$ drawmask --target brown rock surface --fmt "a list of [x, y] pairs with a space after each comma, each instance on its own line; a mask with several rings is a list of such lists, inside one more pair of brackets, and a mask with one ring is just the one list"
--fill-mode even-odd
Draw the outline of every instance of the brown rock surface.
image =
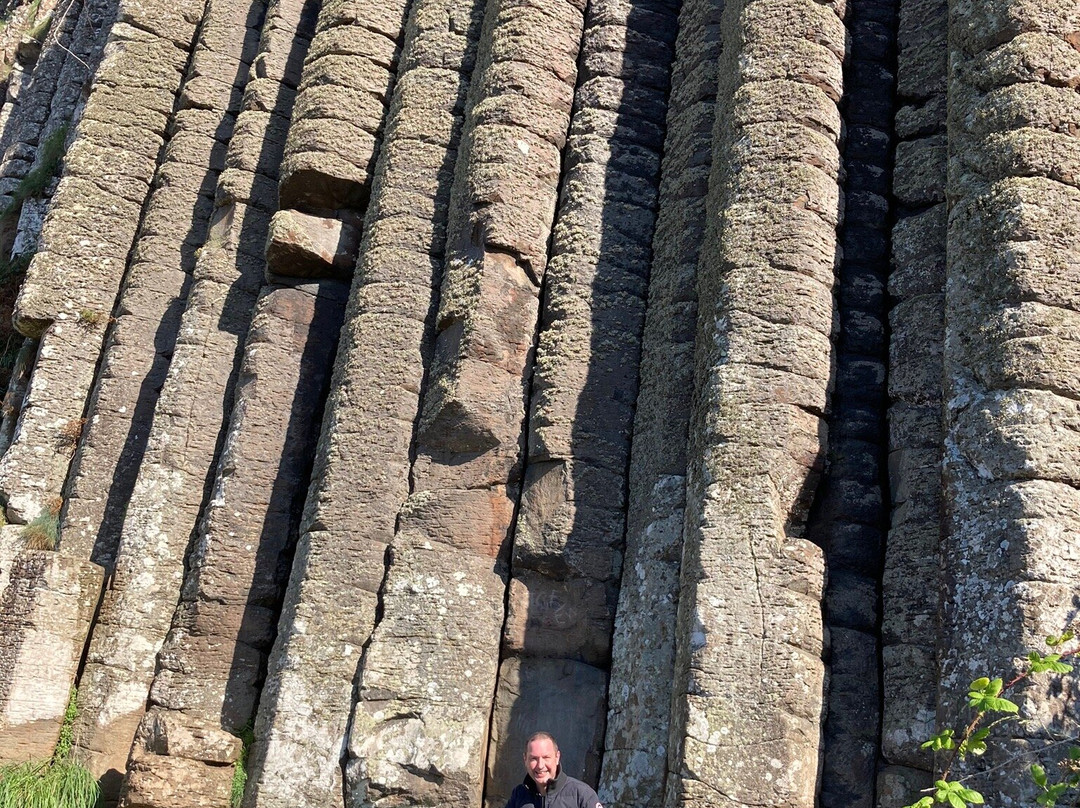
[[[838, 251], [836, 228], [840, 215], [837, 140], [805, 126], [796, 100], [805, 88], [831, 104], [842, 92], [840, 65], [846, 29], [833, 10], [814, 3], [728, 3], [721, 18], [722, 37], [730, 45], [721, 55], [708, 206], [710, 217], [699, 263], [695, 401], [689, 436], [687, 502], [676, 640], [676, 660], [666, 804], [712, 805], [718, 790], [729, 804], [813, 805], [822, 705], [824, 636], [819, 605], [825, 578], [821, 550], [804, 538], [806, 516], [827, 448], [824, 416], [831, 386], [832, 278]], [[812, 234], [816, 255], [804, 252], [795, 263], [766, 242], [754, 219], [728, 216], [729, 210], [761, 205], [780, 229]], [[807, 289], [759, 280], [770, 269], [789, 272], [804, 271]], [[779, 154], [765, 134], [776, 123], [789, 129]], [[755, 90], [767, 84], [780, 103], [763, 104]], [[769, 54], [761, 45], [767, 40], [791, 45]], [[790, 64], [787, 53], [800, 54], [798, 69]], [[771, 188], [768, 202], [758, 201], [764, 187]]]
[[[213, 479], [213, 468], [230, 411], [242, 347], [264, 270], [260, 248], [265, 239], [267, 215], [223, 191], [227, 170], [218, 177], [216, 207], [194, 265], [175, 346], [146, 441], [146, 449], [127, 502], [114, 573], [92, 637], [81, 684], [84, 706], [78, 721], [77, 742], [96, 772], [122, 771], [142, 713], [180, 591], [188, 545]], [[202, 31], [213, 31], [217, 13], [228, 26], [236, 15], [226, 3], [209, 7]], [[246, 49], [254, 43], [245, 25], [231, 28]], [[194, 191], [205, 187], [206, 168], [196, 170]], [[273, 24], [264, 24], [263, 39], [274, 38]], [[209, 48], [196, 49], [193, 64]], [[247, 188], [259, 188], [252, 173]], [[211, 128], [203, 137], [218, 134]], [[110, 792], [119, 784], [109, 781]]]
[[[502, 624], [514, 506], [521, 485], [523, 428], [530, 363], [560, 170], [560, 150], [566, 139], [584, 10], [567, 0], [536, 3], [501, 0], [486, 10], [485, 28], [469, 96], [450, 208], [433, 354], [422, 397], [409, 502], [432, 499], [444, 508], [413, 508], [407, 502], [389, 549], [389, 563], [381, 592], [383, 616], [374, 629], [359, 668], [359, 698], [349, 739], [351, 799], [372, 803], [404, 789], [426, 801], [479, 804]], [[446, 522], [468, 525], [467, 535], [446, 534]], [[405, 710], [419, 711], [420, 719], [402, 721], [397, 718]]]
[[[483, 9], [451, 0], [417, 2], [409, 18], [400, 73], [395, 83], [342, 337], [279, 634], [269, 666], [252, 755], [253, 805], [291, 806], [302, 800], [322, 801], [341, 792], [341, 750], [353, 704], [353, 687], [361, 652], [374, 626], [377, 600], [385, 572], [385, 553], [410, 488], [411, 446], [426, 358], [430, 356], [432, 319], [442, 261], [452, 172]], [[321, 26], [364, 17], [377, 28], [392, 16], [380, 5], [355, 6], [324, 4]]]

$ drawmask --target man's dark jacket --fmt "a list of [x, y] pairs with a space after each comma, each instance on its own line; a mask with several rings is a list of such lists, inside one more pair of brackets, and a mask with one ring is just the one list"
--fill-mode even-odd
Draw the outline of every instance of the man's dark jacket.
[[560, 767], [554, 779], [549, 782], [546, 795], [541, 795], [533, 779], [527, 775], [522, 783], [515, 788], [505, 808], [603, 808], [595, 792], [591, 787], [581, 781], [566, 775]]

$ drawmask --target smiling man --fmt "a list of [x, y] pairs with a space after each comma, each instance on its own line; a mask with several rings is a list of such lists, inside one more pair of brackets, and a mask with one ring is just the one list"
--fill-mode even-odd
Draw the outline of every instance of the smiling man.
[[524, 762], [527, 774], [523, 782], [514, 789], [505, 808], [603, 808], [594, 790], [578, 779], [568, 776], [561, 770], [559, 748], [553, 736], [546, 732], [537, 732], [530, 737], [526, 744], [524, 755]]

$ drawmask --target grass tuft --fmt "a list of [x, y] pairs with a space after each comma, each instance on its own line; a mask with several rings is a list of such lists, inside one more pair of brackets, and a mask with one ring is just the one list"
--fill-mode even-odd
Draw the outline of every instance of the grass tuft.
[[247, 760], [250, 748], [254, 740], [254, 733], [250, 724], [238, 733], [242, 741], [242, 746], [240, 756], [234, 764], [234, 771], [230, 793], [230, 808], [240, 808], [244, 794], [248, 777], [247, 768]]
[[32, 26], [27, 32], [26, 36], [42, 44], [49, 33], [53, 19], [53, 15], [49, 13], [40, 20], [36, 20]]
[[70, 759], [74, 745], [74, 725], [78, 712], [78, 692], [76, 687], [72, 686], [69, 692], [69, 700], [65, 709], [62, 725], [53, 756], [54, 763], [66, 761]]
[[59, 738], [51, 759], [8, 764], [0, 767], [0, 808], [94, 808], [100, 799], [100, 788], [96, 778], [86, 767], [73, 759], [72, 752], [74, 745], [74, 724], [78, 709], [77, 690], [72, 686]]
[[[59, 521], [58, 514], [48, 509], [43, 511], [23, 528], [21, 533], [26, 549], [35, 550], [55, 550], [58, 542], [58, 529]], [[0, 808], [3, 808], [2, 802]]]
[[59, 761], [31, 760], [22, 763], [10, 764], [0, 767], [0, 808], [95, 808], [100, 792], [97, 780], [85, 766], [70, 760]]

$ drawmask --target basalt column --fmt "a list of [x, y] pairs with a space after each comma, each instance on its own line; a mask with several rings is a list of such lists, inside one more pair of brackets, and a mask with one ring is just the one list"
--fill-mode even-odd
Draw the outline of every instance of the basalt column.
[[888, 808], [910, 804], [912, 795], [927, 785], [933, 757], [919, 746], [933, 733], [936, 697], [936, 640], [939, 602], [941, 507], [941, 356], [943, 336], [945, 237], [945, 115], [947, 0], [899, 0], [896, 135], [893, 193], [896, 205], [892, 236], [892, 267], [887, 287], [891, 302], [888, 387], [888, 461], [891, 510], [882, 581], [881, 655], [884, 688], [881, 749], [886, 765], [878, 776], [879, 801]]
[[719, 26], [723, 3], [718, 0], [686, 0], [679, 13], [676, 59], [672, 72], [656, 226], [642, 346], [629, 478], [629, 498], [623, 570], [613, 637], [608, 717], [600, 795], [605, 805], [626, 808], [660, 808], [663, 799], [667, 753], [685, 493], [686, 446], [693, 379], [693, 350], [697, 309], [695, 281], [699, 250], [705, 227], [705, 202], [710, 163], [718, 60], [721, 44]]
[[203, 805], [227, 808], [243, 729], [251, 723], [287, 577], [290, 543], [294, 541], [298, 514], [317, 433], [321, 406], [348, 290], [339, 280], [288, 286], [266, 286], [256, 304], [235, 394], [236, 400], [211, 499], [205, 511], [172, 627], [160, 654], [158, 670], [150, 694], [150, 708], [141, 723], [129, 765], [125, 806], [174, 806], [175, 792], [167, 784], [186, 783], [185, 799]]
[[342, 752], [360, 654], [374, 626], [379, 588], [384, 576], [386, 547], [393, 537], [398, 512], [409, 494], [410, 452], [426, 361], [430, 354], [436, 289], [442, 266], [450, 188], [483, 8], [472, 0], [418, 0], [411, 7], [386, 120], [348, 309], [280, 631], [262, 700], [251, 762], [251, 805], [290, 806], [306, 802], [333, 803], [341, 798]]
[[827, 448], [824, 416], [832, 380], [833, 290], [841, 200], [838, 184], [840, 120], [838, 111], [846, 33], [837, 7], [805, 0], [754, 0], [729, 2], [722, 15], [723, 40], [706, 235], [698, 271], [699, 304], [694, 406], [688, 452], [687, 504], [666, 805], [770, 805], [808, 808], [814, 804], [824, 680], [821, 598], [824, 574], [822, 550], [804, 537], [805, 520]]
[[[31, 756], [49, 756], [56, 741], [85, 638], [100, 591], [101, 570], [83, 559], [66, 558], [48, 550], [28, 548], [24, 527], [10, 526], [0, 531], [0, 760], [23, 760]], [[90, 65], [97, 66], [108, 29], [104, 7], [71, 3], [53, 24], [54, 38], [38, 60], [33, 78], [20, 89], [18, 117], [4, 123], [3, 142], [7, 144], [0, 172], [0, 189], [5, 193], [4, 204], [13, 204], [14, 194], [36, 162], [44, 172], [48, 154], [37, 146], [47, 139], [62, 150], [66, 123], [71, 121], [77, 98], [64, 89], [82, 85], [90, 75]], [[12, 246], [9, 232], [3, 236], [3, 248], [20, 255], [36, 249], [41, 227], [41, 215], [58, 182], [49, 176], [40, 198], [26, 199], [16, 209], [19, 215]], [[4, 402], [4, 450], [10, 444], [37, 355], [38, 340], [24, 339]], [[49, 504], [59, 508], [58, 498]]]
[[15, 318], [19, 330], [42, 341], [17, 434], [0, 463], [0, 488], [10, 521], [26, 523], [54, 504], [63, 483], [81, 430], [84, 412], [105, 333], [169, 121], [203, 3], [123, 6], [116, 11], [119, 21], [112, 27], [105, 53], [75, 136], [64, 157], [64, 176], [53, 197], [53, 206], [42, 230], [39, 247], [20, 292]]
[[[1080, 440], [1080, 386], [1075, 372], [1080, 351], [1080, 189], [1076, 133], [1080, 128], [1080, 6], [1072, 2], [1036, 3], [1023, 0], [949, 3], [948, 228], [945, 315], [945, 535], [942, 555], [949, 559], [944, 603], [939, 718], [950, 721], [963, 701], [968, 682], [981, 674], [1008, 676], [1018, 658], [1030, 650], [1044, 651], [1043, 638], [1060, 630], [1076, 616], [1076, 565], [1080, 555]], [[1078, 726], [1075, 689], [1068, 683], [1056, 694], [1036, 677], [1021, 684], [1012, 695], [1032, 722], [1004, 724], [990, 754], [991, 764], [1024, 749], [1038, 750], [1056, 738], [1075, 736]], [[993, 805], [1031, 803], [1036, 787], [1009, 767], [973, 782]], [[1062, 757], [1058, 746], [1041, 757], [1048, 767]]]
[[[252, 721], [287, 577], [297, 525], [347, 288], [339, 281], [298, 282], [264, 287], [257, 300], [234, 393], [234, 404], [210, 499], [203, 511], [171, 629], [160, 652], [147, 715], [142, 719], [129, 764], [123, 805], [165, 807], [176, 798], [173, 784], [188, 783], [184, 799], [224, 808], [229, 805], [234, 763], [242, 752], [239, 737]], [[274, 3], [256, 55], [257, 84], [278, 83], [278, 96], [289, 99], [298, 77], [303, 51], [315, 27], [315, 3]], [[249, 162], [275, 165], [280, 153], [272, 154], [273, 134], [285, 132], [287, 104], [271, 111], [244, 109], [230, 148], [229, 165], [235, 166], [250, 148]]]
[[[63, 172], [17, 303], [16, 322], [21, 332], [42, 337], [17, 433], [0, 463], [0, 483], [11, 520], [24, 523], [37, 517], [53, 519], [60, 508], [60, 489], [84, 425], [83, 415], [107, 327], [168, 126], [203, 5], [151, 4], [114, 8], [118, 20], [110, 29], [100, 20], [88, 25], [80, 50], [98, 53], [96, 33], [108, 30], [108, 42], [63, 162]], [[55, 738], [98, 595], [101, 572], [83, 553], [41, 555], [18, 568], [37, 583], [15, 576], [11, 596], [25, 609], [39, 587], [41, 602], [22, 615], [4, 610], [14, 618], [2, 625], [6, 664], [0, 689], [16, 708], [22, 694], [32, 693], [32, 710], [16, 709], [0, 727], [0, 748], [11, 749], [3, 733], [35, 720], [39, 739]], [[46, 117], [63, 112], [70, 118], [81, 82], [62, 73]], [[22, 546], [25, 535], [8, 531], [3, 538], [4, 568], [11, 571], [10, 556]], [[85, 62], [75, 75], [85, 79]], [[19, 586], [30, 589], [16, 597]]]
[[808, 535], [825, 550], [828, 571], [824, 613], [830, 641], [827, 703], [820, 799], [823, 808], [871, 808], [875, 800], [875, 775], [879, 759], [881, 684], [878, 632], [880, 617], [880, 579], [887, 515], [884, 492], [887, 331], [886, 302], [892, 149], [892, 98], [896, 7], [894, 0], [854, 0], [848, 3], [846, 21], [849, 37], [842, 108], [846, 126], [844, 149], [844, 217], [837, 308], [839, 331], [835, 355], [837, 384], [829, 419], [828, 472], [812, 515]]
[[452, 196], [433, 359], [422, 398], [411, 493], [400, 513], [381, 594], [383, 613], [363, 656], [350, 740], [349, 804], [370, 805], [391, 794], [404, 793], [409, 801], [479, 806], [504, 609], [510, 530], [521, 481], [523, 425], [539, 302], [560, 173], [560, 156], [569, 123], [583, 23], [583, 4], [559, 0], [496, 0], [487, 9]]
[[[188, 547], [213, 479], [213, 466], [227, 426], [242, 348], [264, 273], [263, 247], [267, 222], [274, 207], [274, 184], [267, 172], [280, 161], [280, 142], [265, 136], [272, 114], [287, 115], [292, 91], [278, 84], [274, 108], [264, 108], [265, 93], [247, 92], [253, 31], [246, 25], [250, 4], [222, 2], [209, 7], [201, 32], [205, 36], [195, 54], [181, 98], [206, 109], [228, 110], [234, 99], [244, 95], [216, 186], [216, 205], [194, 267], [173, 354], [154, 413], [144, 455], [127, 504], [114, 572], [93, 634], [80, 687], [83, 706], [76, 729], [78, 744], [99, 774], [113, 772], [106, 781], [107, 796], [114, 796], [128, 755], [179, 595]], [[265, 14], [260, 49], [304, 47], [307, 41], [294, 42], [296, 23], [283, 25], [277, 11]], [[292, 16], [299, 18], [304, 4], [297, 2]], [[263, 18], [263, 9], [255, 9], [256, 21]], [[177, 167], [166, 160], [161, 171]], [[233, 73], [222, 72], [220, 65], [229, 65]]]
[[561, 199], [554, 227], [531, 391], [523, 498], [516, 519], [509, 601], [488, 757], [487, 805], [502, 806], [521, 776], [520, 750], [531, 733], [541, 726], [558, 737], [565, 771], [596, 784], [603, 742], [610, 645], [622, 561], [627, 466], [657, 197], [669, 70], [677, 16], [669, 5], [604, 1], [591, 3], [586, 16], [578, 87], [565, 156]]

